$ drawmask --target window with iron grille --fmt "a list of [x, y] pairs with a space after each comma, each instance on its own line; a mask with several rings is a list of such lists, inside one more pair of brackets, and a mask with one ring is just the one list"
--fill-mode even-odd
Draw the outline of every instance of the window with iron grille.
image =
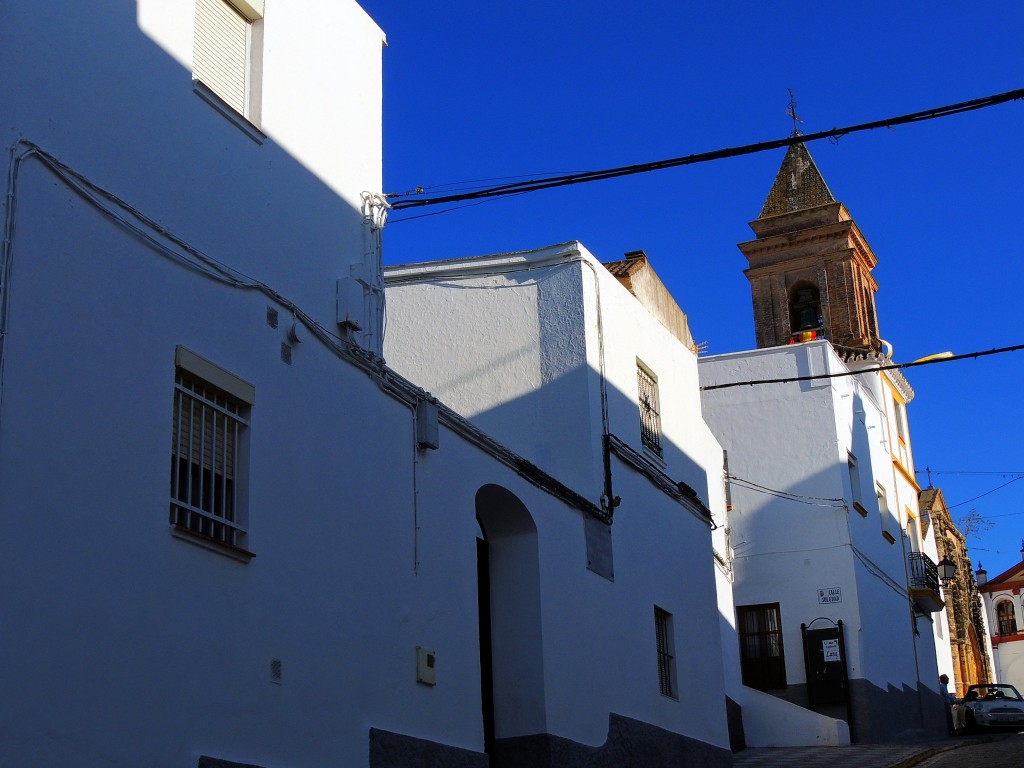
[[656, 606], [654, 610], [659, 686], [661, 694], [677, 699], [675, 675], [675, 659], [673, 651], [674, 641], [671, 614]]
[[637, 367], [638, 389], [638, 399], [640, 415], [641, 436], [642, 444], [661, 457], [662, 451], [660, 429], [660, 407], [659, 403], [657, 379], [651, 372], [638, 362]]
[[997, 618], [998, 632], [999, 636], [1007, 636], [1017, 634], [1017, 628], [1013, 604], [1007, 600], [997, 603]]
[[176, 371], [173, 401], [171, 453], [170, 522], [177, 532], [196, 537], [207, 543], [242, 551], [246, 549], [245, 483], [246, 479], [246, 434], [250, 407], [254, 399], [252, 386], [185, 348], [179, 347], [176, 354]]
[[778, 603], [745, 606], [737, 606], [737, 616], [743, 684], [759, 690], [775, 690], [787, 687], [780, 608]]

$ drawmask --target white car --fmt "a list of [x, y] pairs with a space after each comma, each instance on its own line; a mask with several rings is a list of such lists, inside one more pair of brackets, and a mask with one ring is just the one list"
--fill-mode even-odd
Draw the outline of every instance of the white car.
[[963, 731], [972, 732], [984, 727], [1024, 727], [1024, 698], [1012, 684], [980, 684], [969, 687], [964, 698], [951, 705], [954, 728], [957, 732]]

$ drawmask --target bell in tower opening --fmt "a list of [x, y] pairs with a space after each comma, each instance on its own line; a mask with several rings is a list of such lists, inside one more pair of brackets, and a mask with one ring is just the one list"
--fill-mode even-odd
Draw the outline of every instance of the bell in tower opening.
[[790, 327], [793, 332], [816, 330], [822, 328], [822, 321], [819, 291], [813, 286], [805, 284], [793, 289], [791, 293], [792, 297], [790, 303]]

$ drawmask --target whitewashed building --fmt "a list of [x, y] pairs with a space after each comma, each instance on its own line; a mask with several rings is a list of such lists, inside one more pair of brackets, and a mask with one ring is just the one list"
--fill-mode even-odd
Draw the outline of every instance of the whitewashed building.
[[[384, 269], [389, 301], [385, 353], [390, 365], [419, 382], [530, 461], [601, 501], [606, 520], [586, 519], [587, 565], [604, 589], [618, 592], [624, 607], [640, 616], [654, 609], [675, 647], [671, 674], [661, 680], [662, 699], [656, 713], [658, 726], [723, 749], [729, 747], [715, 578], [726, 580], [724, 558], [714, 559], [711, 531], [725, 520], [721, 449], [700, 416], [696, 360], [686, 318], [638, 251], [606, 268], [576, 241], [531, 251], [402, 265]], [[595, 689], [627, 688], [635, 675], [632, 647], [643, 639], [626, 636], [605, 650], [606, 663], [595, 679]], [[573, 707], [586, 713], [592, 703], [579, 699]], [[603, 737], [598, 728], [584, 740], [590, 744]]]
[[874, 306], [873, 252], [842, 203], [836, 202], [804, 147], [796, 144], [788, 152], [760, 217], [751, 224], [758, 239], [740, 245], [749, 262], [758, 349], [700, 358], [705, 419], [727, 452], [731, 503], [728, 519], [742, 678], [746, 685], [848, 722], [853, 741], [884, 741], [923, 733], [939, 735], [946, 729], [938, 686], [940, 652], [943, 670], [952, 669], [947, 641], [936, 651], [935, 635], [944, 633], [934, 533], [920, 513], [906, 409], [914, 393], [898, 370], [877, 370], [891, 362], [880, 337]]
[[[608, 554], [602, 487], [555, 461], [543, 469], [388, 368], [383, 361], [380, 240], [382, 32], [355, 3], [347, 0], [100, 0], [4, 4], [0, 38], [3, 112], [3, 235], [0, 256], [0, 634], [0, 742], [5, 764], [40, 766], [470, 766], [559, 765], [566, 754], [603, 766], [728, 765], [717, 641], [687, 624], [692, 613], [713, 606], [711, 556], [680, 560], [678, 543], [709, 534], [705, 506], [685, 493], [645, 485], [656, 526], [618, 525], [614, 582], [588, 568], [588, 551]], [[699, 697], [682, 659], [697, 647], [710, 666], [693, 664]], [[695, 467], [670, 453], [679, 478], [697, 483]], [[623, 508], [641, 501], [623, 493]]]
[[1009, 683], [1024, 691], [1024, 603], [1021, 598], [1024, 591], [1024, 541], [1022, 541], [1021, 562], [991, 579], [980, 565], [976, 573], [979, 590], [983, 599], [986, 620], [991, 634], [989, 638], [993, 662], [995, 678], [989, 682]]

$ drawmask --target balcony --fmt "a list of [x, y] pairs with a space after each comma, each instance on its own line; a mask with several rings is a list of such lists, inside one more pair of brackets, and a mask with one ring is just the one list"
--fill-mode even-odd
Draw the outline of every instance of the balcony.
[[911, 552], [908, 556], [908, 566], [910, 594], [918, 608], [925, 613], [933, 613], [941, 611], [946, 606], [940, 595], [938, 569], [936, 563], [923, 553]]

